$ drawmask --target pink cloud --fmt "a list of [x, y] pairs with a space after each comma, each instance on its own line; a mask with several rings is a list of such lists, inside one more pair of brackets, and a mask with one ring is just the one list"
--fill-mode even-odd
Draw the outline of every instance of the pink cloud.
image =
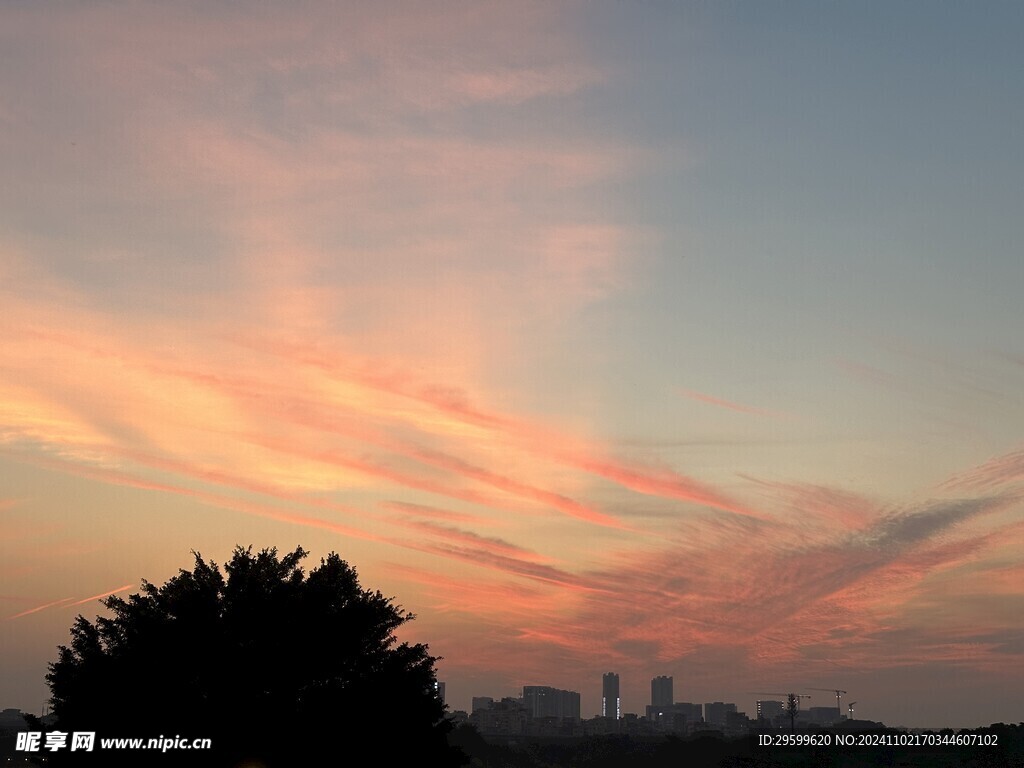
[[432, 602], [432, 609], [447, 614], [462, 614], [474, 622], [488, 622], [501, 626], [507, 624], [510, 617], [515, 616], [520, 620], [531, 621], [538, 613], [545, 614], [564, 605], [564, 597], [556, 586], [518, 579], [513, 582], [478, 578], [469, 579], [452, 577], [434, 571], [393, 563], [388, 567], [402, 575], [424, 592]]
[[773, 412], [762, 409], [749, 406], [743, 405], [692, 390], [683, 389], [679, 391], [686, 397], [701, 402], [713, 405], [742, 413], [763, 416], [771, 416], [775, 415]]
[[740, 477], [764, 490], [770, 499], [783, 501], [791, 511], [800, 515], [801, 524], [811, 529], [821, 529], [828, 533], [834, 533], [836, 524], [842, 532], [862, 529], [883, 512], [879, 503], [857, 493], [841, 489], [814, 484], [765, 480], [740, 473]]
[[409, 376], [389, 377], [361, 374], [356, 370], [344, 368], [310, 350], [290, 345], [286, 347], [277, 346], [276, 350], [290, 359], [319, 367], [336, 375], [355, 378], [362, 384], [429, 405], [461, 422], [505, 435], [529, 450], [617, 483], [640, 493], [665, 496], [761, 519], [771, 519], [766, 515], [747, 508], [705, 485], [670, 470], [657, 470], [617, 461], [598, 454], [599, 447], [549, 428], [536, 426], [524, 420], [480, 409], [472, 405], [462, 390], [418, 385]]
[[732, 500], [709, 486], [670, 470], [657, 470], [635, 466], [603, 458], [577, 456], [566, 458], [575, 466], [615, 482], [639, 493], [677, 499], [761, 520], [771, 520], [770, 516], [749, 508]]
[[408, 544], [411, 548], [457, 560], [511, 576], [520, 577], [547, 584], [556, 585], [571, 592], [591, 592], [600, 588], [573, 574], [548, 564], [495, 552], [492, 547], [482, 547], [478, 545], [462, 546], [443, 544]]
[[458, 72], [447, 79], [446, 86], [456, 93], [461, 94], [473, 101], [494, 102], [516, 105], [538, 97], [549, 96], [565, 96], [601, 80], [596, 71], [574, 70], [565, 67], [541, 69], [535, 68], [494, 68], [487, 70]]
[[859, 362], [843, 359], [835, 359], [835, 365], [842, 371], [861, 381], [897, 389], [905, 389], [905, 383], [897, 376], [885, 370]]
[[23, 457], [37, 465], [61, 470], [70, 474], [107, 483], [162, 493], [191, 497], [214, 507], [233, 510], [283, 522], [330, 531], [352, 538], [395, 543], [393, 539], [385, 538], [351, 526], [286, 510], [281, 508], [249, 501], [224, 494], [205, 491], [173, 483], [151, 480], [123, 471], [42, 457]]
[[469, 464], [458, 459], [432, 451], [419, 451], [416, 456], [427, 462], [480, 481], [504, 491], [547, 505], [575, 518], [598, 525], [622, 529], [629, 529], [612, 516], [590, 508], [563, 495], [530, 486], [512, 479]]
[[439, 519], [453, 522], [470, 523], [479, 523], [483, 521], [482, 517], [475, 515], [419, 504], [395, 501], [381, 502], [385, 508], [401, 513]]
[[943, 484], [943, 488], [956, 489], [988, 490], [1017, 483], [1024, 480], [1024, 450], [1019, 450], [995, 457], [972, 469], [954, 476]]
[[460, 545], [466, 545], [494, 555], [535, 562], [543, 562], [545, 559], [528, 549], [515, 545], [496, 537], [482, 536], [473, 532], [451, 526], [434, 523], [423, 520], [399, 520], [399, 524], [430, 536]]

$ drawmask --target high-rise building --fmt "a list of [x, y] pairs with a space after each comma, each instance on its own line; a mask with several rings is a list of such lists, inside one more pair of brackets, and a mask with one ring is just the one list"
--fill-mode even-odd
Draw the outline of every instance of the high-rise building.
[[469, 720], [484, 736], [517, 736], [525, 733], [528, 720], [528, 714], [521, 699], [506, 697], [498, 701], [493, 701], [489, 707], [477, 709], [470, 715]]
[[762, 720], [771, 721], [783, 715], [785, 706], [782, 701], [774, 700], [759, 700], [756, 702], [757, 714], [757, 719]]
[[609, 672], [603, 675], [602, 690], [602, 706], [601, 713], [602, 717], [607, 717], [617, 719], [621, 719], [621, 706], [619, 680], [619, 674]]
[[672, 710], [686, 718], [687, 722], [692, 723], [699, 723], [702, 719], [702, 706], [699, 704], [684, 702], [673, 704]]
[[523, 702], [526, 709], [532, 718], [540, 718], [551, 717], [576, 720], [580, 720], [580, 696], [578, 692], [557, 689], [547, 686], [523, 686]]
[[673, 703], [673, 678], [670, 676], [659, 676], [652, 679], [651, 684], [651, 705], [655, 708], [665, 708], [670, 707]]
[[734, 703], [713, 702], [704, 704], [704, 719], [706, 723], [718, 726], [725, 726], [727, 719], [727, 713], [737, 713], [737, 708]]
[[836, 707], [809, 707], [803, 714], [809, 721], [822, 725], [831, 724], [838, 720], [839, 716]]
[[692, 733], [702, 721], [702, 705], [698, 704], [676, 702], [666, 707], [662, 706], [656, 707], [652, 705], [647, 706], [647, 718], [657, 730], [664, 732], [679, 733]]
[[472, 706], [471, 711], [475, 712], [479, 710], [490, 709], [494, 703], [494, 699], [491, 697], [484, 696], [480, 697], [472, 697]]
[[435, 681], [434, 685], [435, 691], [435, 695], [440, 699], [443, 704], [446, 700], [445, 697], [445, 682], [439, 681]]

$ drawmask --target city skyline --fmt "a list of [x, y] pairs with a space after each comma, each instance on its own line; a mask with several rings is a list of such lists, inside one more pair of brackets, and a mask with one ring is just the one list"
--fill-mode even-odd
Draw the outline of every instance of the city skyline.
[[[520, 697], [511, 697], [473, 696], [471, 707], [463, 711], [472, 713], [478, 709], [485, 709], [504, 698], [519, 698], [533, 717], [548, 716], [537, 712], [544, 707], [538, 707], [535, 700], [539, 695], [562, 694], [570, 694], [576, 697], [576, 710], [579, 714], [579, 703], [580, 691], [559, 689], [544, 685], [524, 685]], [[622, 710], [621, 703], [612, 705], [613, 713], [617, 708], [618, 714], [607, 714], [608, 706], [606, 698], [614, 702], [618, 698], [615, 693], [618, 689], [618, 676], [614, 673], [605, 673], [602, 677], [602, 704], [595, 716], [613, 719], [620, 719], [628, 714], [639, 715], [640, 712]], [[648, 705], [655, 707], [661, 706], [670, 707], [676, 703], [671, 694], [671, 684], [666, 688], [663, 682], [666, 678], [662, 675], [651, 680], [652, 694]], [[458, 708], [450, 707], [453, 711]], [[656, 689], [660, 695], [655, 694]]]
[[[357, 569], [361, 581], [416, 615], [400, 639], [429, 644], [451, 703], [542, 685], [565, 691], [616, 670], [622, 711], [643, 712], [654, 675], [672, 675], [676, 700], [747, 702], [746, 692], [815, 689], [813, 704], [831, 704], [829, 689], [850, 690], [864, 718], [902, 725], [971, 727], [1019, 720], [1024, 672], [1024, 343], [1021, 106], [1024, 102], [1024, 5], [1010, 4], [651, 3], [285, 4], [180, 6], [135, 2], [0, 6], [0, 232], [0, 706], [39, 711], [47, 696], [45, 674], [78, 613], [95, 618], [102, 595], [128, 595], [192, 566], [191, 550], [222, 564], [237, 546], [309, 549], [311, 565], [334, 551]], [[582, 712], [600, 711], [602, 690], [590, 681], [580, 695]]]
[[[612, 719], [621, 719], [629, 715], [651, 717], [651, 712], [663, 708], [667, 709], [679, 704], [707, 707], [712, 704], [723, 704], [721, 700], [710, 701], [708, 697], [696, 697], [690, 702], [674, 695], [674, 676], [656, 675], [650, 679], [650, 697], [640, 706], [628, 709], [621, 703], [619, 675], [613, 672], [607, 672], [602, 675], [600, 686], [601, 694], [598, 707], [590, 716]], [[553, 716], [548, 705], [547, 714], [539, 713], [545, 707], [537, 705], [538, 696], [554, 696], [568, 694], [576, 697], [574, 707], [578, 717], [586, 717], [579, 706], [587, 685], [566, 689], [534, 683], [522, 686], [518, 694], [514, 692], [490, 696], [473, 693], [469, 707], [463, 707], [448, 701], [450, 711], [462, 710], [467, 713], [489, 708], [503, 699], [519, 699], [532, 717]], [[761, 704], [775, 704], [784, 705], [786, 697], [799, 691], [822, 690], [807, 686], [796, 686], [790, 692], [758, 693], [745, 692], [737, 701], [723, 702], [731, 707], [743, 706], [736, 702], [749, 700], [753, 702], [751, 720], [760, 718]], [[814, 705], [810, 701], [815, 694], [799, 693], [799, 699], [807, 699], [800, 710], [828, 710], [843, 719], [849, 715], [848, 709], [838, 704]], [[826, 689], [834, 693], [849, 694], [844, 690]], [[439, 682], [442, 699], [445, 686], [443, 682]], [[608, 714], [609, 700], [613, 710], [613, 714]], [[771, 695], [782, 699], [771, 699]], [[569, 715], [556, 715], [563, 718]]]

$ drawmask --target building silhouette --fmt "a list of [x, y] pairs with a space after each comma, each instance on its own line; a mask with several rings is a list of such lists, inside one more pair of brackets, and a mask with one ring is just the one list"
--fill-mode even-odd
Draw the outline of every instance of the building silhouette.
[[811, 707], [801, 712], [802, 719], [821, 725], [831, 725], [841, 719], [839, 715], [836, 707]]
[[475, 712], [484, 709], [490, 709], [494, 703], [494, 699], [492, 697], [484, 696], [472, 697], [471, 712]]
[[757, 714], [757, 719], [771, 722], [783, 716], [785, 712], [785, 706], [784, 702], [776, 700], [757, 700], [756, 704]]
[[549, 717], [563, 719], [580, 720], [580, 696], [578, 692], [563, 690], [547, 686], [524, 686], [522, 698], [523, 704], [530, 717], [537, 719]]
[[737, 706], [733, 703], [712, 702], [704, 704], [704, 717], [705, 723], [716, 726], [723, 727], [727, 724], [727, 713], [737, 713]]
[[[469, 715], [469, 722], [484, 736], [495, 736], [499, 737], [518, 736], [525, 734], [529, 717], [521, 699], [509, 697], [505, 697], [498, 701], [491, 700], [489, 706], [476, 709]], [[490, 697], [479, 697], [482, 699]]]
[[652, 679], [651, 684], [651, 706], [654, 708], [666, 708], [671, 706], [674, 702], [673, 693], [673, 678], [670, 676], [659, 676]]
[[702, 719], [702, 707], [700, 704], [685, 702], [678, 702], [673, 705], [673, 711], [686, 717], [689, 722], [694, 723], [699, 723]]
[[618, 674], [609, 672], [603, 675], [602, 688], [602, 699], [601, 716], [616, 719], [621, 719], [621, 706], [619, 676]]

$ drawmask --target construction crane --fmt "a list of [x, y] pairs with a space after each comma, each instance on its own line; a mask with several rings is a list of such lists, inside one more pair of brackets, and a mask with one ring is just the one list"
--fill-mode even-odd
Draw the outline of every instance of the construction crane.
[[789, 714], [791, 722], [791, 732], [795, 732], [795, 718], [800, 708], [800, 699], [805, 698], [811, 698], [811, 695], [806, 694], [753, 692], [748, 695], [781, 696], [785, 696], [787, 700], [786, 713]]
[[854, 705], [858, 702], [850, 702], [848, 705], [848, 719], [853, 721], [854, 709]]
[[847, 691], [839, 689], [831, 689], [809, 688], [809, 690], [813, 690], [831, 692], [835, 693], [837, 702], [837, 716], [841, 719], [842, 715], [841, 702], [841, 695], [847, 693]]

